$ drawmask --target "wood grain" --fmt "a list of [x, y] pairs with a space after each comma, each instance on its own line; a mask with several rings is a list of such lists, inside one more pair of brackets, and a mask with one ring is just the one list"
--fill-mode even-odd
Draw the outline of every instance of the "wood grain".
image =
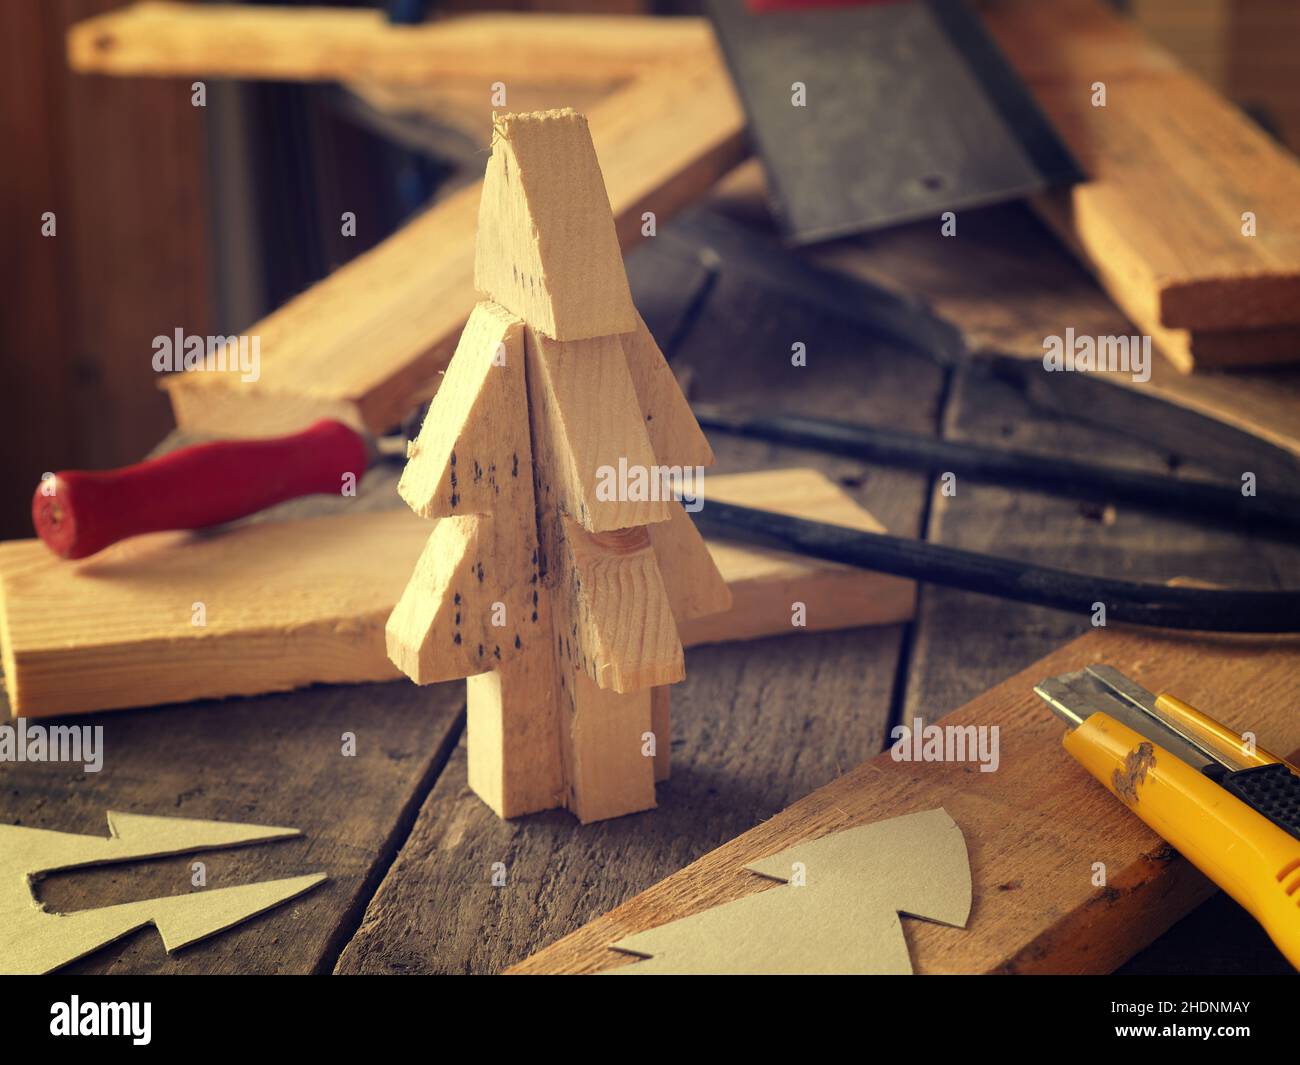
[[[656, 557], [667, 562], [659, 571], [665, 594], [683, 645], [706, 642], [711, 623], [716, 618], [721, 631], [730, 628], [738, 632], [744, 629], [739, 617], [724, 618], [734, 613], [735, 601], [733, 590], [717, 564], [716, 555], [732, 549], [726, 542], [715, 540], [712, 548], [708, 548], [693, 521], [680, 503], [672, 503], [668, 521], [648, 526], [647, 533]], [[735, 570], [737, 588], [750, 583], [742, 565]], [[750, 564], [761, 564], [761, 555], [748, 551]], [[828, 482], [822, 482], [829, 496], [837, 490]], [[796, 556], [787, 556], [786, 563], [796, 562]], [[775, 585], [764, 582], [769, 591], [775, 591]], [[771, 471], [778, 477], [785, 471]], [[723, 477], [724, 483], [734, 479]]]
[[469, 785], [499, 818], [511, 818], [564, 806], [567, 797], [565, 751], [561, 727], [561, 700], [554, 696], [558, 686], [555, 655], [552, 649], [553, 632], [548, 597], [539, 600], [535, 625], [544, 634], [545, 644], [518, 655], [487, 672], [466, 678], [466, 745], [468, 753], [467, 778]]
[[[617, 939], [746, 895], [760, 885], [742, 866], [803, 839], [942, 805], [966, 835], [974, 884], [974, 907], [966, 930], [908, 921], [906, 930], [915, 970], [920, 973], [1108, 973], [1212, 892], [1211, 884], [1095, 782], [1060, 747], [1062, 727], [1031, 691], [1037, 680], [1099, 661], [1115, 666], [1153, 690], [1172, 690], [1218, 714], [1234, 729], [1253, 729], [1287, 752], [1300, 748], [1300, 721], [1289, 711], [1288, 694], [1300, 657], [1300, 640], [1192, 638], [1101, 629], [1068, 645], [944, 718], [944, 723], [1001, 728], [1001, 766], [985, 774], [966, 762], [906, 763], [884, 753], [511, 970], [518, 973], [577, 973], [598, 971], [629, 959], [608, 949]], [[1091, 884], [1096, 861], [1106, 865], [1106, 887]]]
[[[1041, 200], [1044, 216], [1077, 239], [1089, 263], [1099, 268], [1112, 296], [1135, 322], [1174, 329], [1214, 330], [1293, 325], [1300, 321], [1300, 231], [1292, 206], [1300, 195], [1300, 164], [1244, 116], [1098, 0], [1066, 0], [1048, 5], [1025, 0], [994, 0], [984, 7], [985, 22], [1089, 176], [1063, 200]], [[1242, 235], [1242, 213], [1253, 211], [1259, 223], [1256, 237]], [[1106, 107], [1092, 106], [1093, 84], [1106, 83]]]
[[[492, 154], [484, 181], [475, 256], [475, 285], [526, 321], [528, 417], [533, 445], [529, 466], [536, 523], [534, 605], [543, 597], [552, 623], [552, 641], [543, 651], [555, 657], [551, 697], [557, 704], [565, 805], [585, 824], [646, 810], [655, 804], [655, 782], [664, 770], [656, 750], [644, 746], [653, 736], [650, 689], [682, 680], [685, 658], [648, 525], [669, 521], [669, 500], [658, 491], [656, 458], [619, 334], [632, 334], [641, 323], [633, 305], [601, 172], [585, 119], [570, 110], [494, 118]], [[701, 539], [678, 536], [675, 544], [695, 556], [663, 560], [690, 570], [715, 567]], [[606, 476], [615, 469], [648, 477], [656, 491], [638, 492]]]
[[[562, 560], [558, 566], [566, 575], [559, 588], [557, 615], [561, 619], [562, 658], [570, 667], [586, 674], [598, 687], [625, 694], [648, 687], [675, 683], [683, 678], [684, 667], [682, 647], [660, 569], [660, 564], [647, 527], [637, 527], [594, 535], [566, 517]], [[676, 560], [668, 556], [662, 563], [671, 566]]]
[[398, 483], [398, 493], [411, 509], [424, 518], [437, 518], [460, 514], [489, 514], [501, 510], [503, 503], [525, 502], [501, 497], [512, 487], [522, 469], [526, 475], [530, 465], [524, 373], [523, 323], [495, 304], [486, 301], [475, 304], [437, 395], [415, 439], [407, 444], [407, 460]]
[[534, 450], [534, 472], [544, 566], [561, 534], [555, 526], [563, 512], [591, 532], [606, 532], [669, 520], [669, 501], [657, 491], [640, 496], [627, 491], [601, 491], [612, 483], [607, 474], [623, 468], [651, 472], [657, 465], [618, 335], [566, 342], [552, 340], [530, 328], [526, 335], [529, 405]]
[[[578, 835], [542, 817], [507, 831], [471, 813], [458, 754], [426, 804], [408, 847], [379, 891], [356, 938], [340, 960], [338, 972], [490, 972], [516, 961], [704, 854], [726, 824], [749, 828], [770, 814], [773, 794], [790, 782], [787, 741], [800, 751], [794, 772], [838, 772], [855, 740], [836, 739], [847, 706], [865, 728], [884, 729], [888, 687], [878, 645], [841, 646], [853, 633], [820, 639], [701, 649], [688, 653], [688, 680], [674, 692], [674, 779], [660, 791], [656, 814], [607, 823]], [[729, 278], [725, 261], [676, 354], [678, 371], [692, 371], [698, 397], [742, 404], [773, 402], [805, 412], [925, 430], [932, 413], [898, 400], [926, 394], [933, 367], [825, 322]], [[1109, 510], [961, 483], [939, 529], [952, 527], [957, 503], [971, 511], [967, 529], [976, 530], [989, 514], [972, 493], [988, 493], [1006, 520], [988, 530], [998, 550], [1057, 565], [1080, 565], [1073, 556], [1091, 542], [1097, 569], [1158, 578], [1199, 571], [1242, 583], [1297, 582], [1274, 547], [1255, 541], [1247, 551], [1230, 535], [1202, 537], [1170, 522], [1155, 522], [1146, 541], [1139, 534], [1151, 517], [1134, 508]], [[980, 361], [956, 390], [968, 433], [980, 418], [979, 438], [1153, 467], [1189, 463], [1181, 445], [1203, 454], [1220, 440], [1176, 409], [1160, 417], [1128, 391], [1060, 374], [1061, 406], [1044, 404], [1036, 391]], [[917, 638], [925, 657], [904, 674], [897, 715], [921, 708], [928, 721], [1032, 662], [1080, 628], [1078, 620], [1009, 604], [1005, 615], [994, 600], [926, 590]], [[1152, 971], [1225, 965], [1247, 972], [1266, 968], [1268, 953], [1250, 919], [1221, 906], [1176, 942], [1171, 932]], [[845, 483], [895, 530], [906, 528], [910, 475], [819, 456], [814, 461]], [[713, 441], [724, 469], [767, 466], [796, 451], [718, 436]], [[1264, 449], [1230, 433], [1225, 449], [1206, 457], [1218, 476], [1261, 463]], [[1047, 239], [1039, 251], [1007, 252], [1030, 277], [1050, 275], [1057, 263], [1091, 285]], [[802, 375], [783, 369], [790, 338], [807, 340], [815, 374]], [[918, 277], [930, 268], [944, 278], [949, 260], [926, 249], [902, 261]], [[487, 889], [483, 872], [495, 859], [509, 863], [507, 889]], [[750, 357], [739, 364], [716, 357], [718, 338], [726, 336]], [[1002, 291], [1011, 300], [1051, 295], [1050, 281]], [[449, 911], [426, 901], [432, 883], [460, 901]], [[1042, 340], [1042, 310], [1025, 315], [1024, 335]], [[839, 688], [852, 677], [869, 686], [856, 694]], [[1112, 520], [1129, 531], [1111, 547]], [[801, 727], [817, 740], [792, 740]], [[1232, 932], [1221, 945], [1218, 923]]]
[[[802, 625], [808, 632], [845, 627], [835, 619], [847, 617], [865, 594], [871, 599], [877, 624], [910, 620], [915, 610], [916, 590], [911, 581], [842, 567], [825, 568], [816, 560], [722, 540], [710, 540], [710, 552], [725, 577], [732, 604], [725, 612], [710, 611], [678, 625], [685, 646], [716, 642], [731, 633], [757, 638], [780, 631], [778, 621], [783, 615], [787, 626], [795, 627], [795, 604], [803, 604]], [[709, 477], [706, 483], [706, 498], [746, 505], [743, 500], [761, 491], [765, 509], [797, 517], [820, 516], [816, 519], [869, 532], [884, 532], [884, 528], [845, 491], [823, 478], [811, 478], [806, 470], [796, 468]], [[651, 528], [651, 538], [669, 535], [673, 522]], [[703, 585], [697, 575], [693, 586], [698, 595]], [[865, 576], [872, 581], [869, 590], [860, 583]]]
[[485, 93], [493, 82], [607, 82], [661, 64], [666, 53], [698, 53], [712, 46], [707, 25], [702, 20], [598, 15], [467, 13], [410, 26], [392, 24], [381, 11], [336, 8], [145, 2], [85, 20], [69, 29], [67, 55], [74, 70], [123, 76], [203, 76], [294, 81], [373, 79], [403, 86], [478, 79]]
[[[123, 542], [88, 560], [71, 564], [55, 558], [38, 539], [0, 544], [0, 649], [11, 708], [24, 716], [42, 716], [283, 690], [315, 683], [349, 683], [394, 679], [400, 675], [386, 655], [384, 629], [433, 528], [403, 507], [360, 513], [375, 497], [396, 503], [391, 474], [372, 470], [358, 498], [326, 500], [337, 513], [322, 517], [260, 521], [206, 534], [160, 533]], [[737, 639], [790, 629], [790, 596], [807, 602], [812, 629], [895, 622], [911, 615], [911, 583], [740, 545], [717, 543], [708, 547], [724, 577], [734, 576], [737, 601], [757, 607], [733, 617]], [[773, 480], [773, 503], [854, 527], [875, 527], [875, 520], [817, 472], [780, 470]], [[766, 491], [761, 475], [730, 485], [723, 475], [708, 482], [718, 497], [762, 506]], [[702, 619], [684, 624], [688, 643], [728, 639], [726, 626]], [[203, 602], [205, 626], [194, 625], [194, 603]]]
[[[491, 742], [486, 757], [469, 741], [470, 780], [489, 780], [488, 802], [503, 817], [504, 781], [528, 773], [531, 783], [515, 790], [540, 797], [556, 793], [548, 756], [535, 784], [531, 772], [502, 762], [507, 756], [533, 760], [507, 733], [535, 736], [552, 726], [559, 741], [560, 799], [584, 824], [650, 808], [664, 767], [653, 742], [650, 688], [675, 683], [684, 676], [683, 650], [648, 525], [670, 519], [669, 500], [659, 492], [656, 460], [620, 336], [644, 327], [633, 305], [605, 186], [586, 119], [569, 108], [538, 113], [494, 115], [492, 146], [483, 183], [475, 245], [474, 285], [492, 301], [477, 307], [449, 368], [444, 387], [457, 384], [462, 360], [490, 369], [472, 374], [480, 389], [502, 388], [489, 379], [511, 374], [515, 401], [496, 415], [510, 425], [470, 424], [451, 416], [464, 409], [472, 421], [490, 413], [461, 403], [459, 391], [435, 397], [426, 421], [447, 438], [445, 467], [462, 455], [462, 477], [480, 469], [477, 439], [490, 432], [508, 440], [513, 459], [509, 497], [488, 501], [499, 517], [471, 519], [496, 535], [473, 549], [479, 588], [444, 580], [423, 559], [444, 554], [435, 535], [388, 627], [390, 650], [403, 663], [422, 634], [428, 607], [455, 614], [454, 648], [444, 637], [440, 658], [467, 677], [519, 657], [536, 659], [525, 671], [531, 682], [550, 682], [549, 690], [534, 694], [506, 681], [478, 686], [475, 714]], [[495, 644], [486, 633], [477, 645], [481, 662], [463, 668], [461, 618], [480, 616], [501, 587], [500, 573], [513, 570], [520, 578], [510, 587], [532, 592], [521, 617], [531, 622], [526, 643]], [[701, 538], [678, 535], [670, 562], [723, 583]], [[489, 345], [505, 352], [505, 329], [518, 325], [525, 334], [511, 364], [497, 371], [487, 353]], [[506, 324], [484, 342], [468, 335], [486, 305]], [[605, 484], [615, 468], [623, 478], [629, 468], [651, 482], [649, 493]], [[422, 669], [414, 679], [442, 680], [442, 673]], [[678, 410], [691, 414], [678, 393]], [[530, 430], [532, 447], [518, 438]]]
[[398, 484], [399, 495], [422, 517], [439, 519], [385, 628], [389, 658], [420, 684], [482, 674], [521, 655], [552, 653], [552, 630], [538, 616], [539, 563], [525, 377], [523, 323], [492, 302], [476, 304], [439, 391], [429, 409]]
[[585, 117], [568, 108], [524, 114], [493, 114], [491, 152], [483, 182], [475, 249], [474, 282], [476, 289], [524, 321], [543, 336], [565, 343], [631, 332], [637, 323], [604, 181]]
[[1198, 74], [1259, 120], [1293, 151], [1300, 147], [1300, 84], [1295, 77], [1292, 45], [1300, 28], [1300, 11], [1294, 5], [1266, 0], [1136, 0], [1130, 10], [1144, 30]]
[[12, 707], [18, 714], [62, 714], [282, 690], [312, 684], [394, 679], [397, 673], [385, 654], [384, 625], [428, 536], [428, 526], [407, 513], [393, 512], [251, 524], [206, 537], [164, 532], [124, 542], [73, 567], [53, 557], [39, 540], [24, 541], [19, 556], [8, 558], [2, 584], [4, 673]]

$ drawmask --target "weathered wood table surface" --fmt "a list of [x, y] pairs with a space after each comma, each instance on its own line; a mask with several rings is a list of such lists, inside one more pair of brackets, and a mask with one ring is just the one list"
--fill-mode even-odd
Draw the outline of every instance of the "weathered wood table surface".
[[[891, 723], [918, 715], [932, 721], [1083, 631], [1089, 619], [926, 586], [914, 624], [692, 649], [687, 654], [687, 680], [673, 691], [673, 778], [659, 789], [659, 809], [583, 828], [559, 811], [502, 823], [466, 788], [463, 682], [419, 688], [405, 681], [95, 715], [77, 722], [105, 726], [105, 765], [98, 775], [68, 765], [0, 765], [0, 821], [103, 835], [106, 809], [298, 826], [301, 840], [54, 875], [39, 885], [40, 899], [59, 910], [188, 891], [191, 861], [204, 860], [210, 887], [321, 870], [328, 884], [293, 903], [169, 958], [152, 928], [143, 930], [74, 966], [78, 972], [493, 973], [513, 964], [747, 829], [882, 749]], [[1174, 409], [1136, 408], [1132, 392], [1085, 378], [1049, 382], [992, 359], [949, 368], [871, 337], [862, 329], [692, 254], [668, 229], [628, 259], [635, 297], [676, 366], [688, 369], [693, 399], [847, 418], [960, 440], [1000, 443], [1153, 470], [1179, 469], [1236, 481], [1243, 470], [1297, 471], [1268, 447]], [[801, 464], [819, 467], [845, 487], [893, 533], [1098, 573], [1153, 580], [1182, 576], [1265, 587], [1300, 586], [1300, 550], [1223, 531], [1194, 528], [1130, 507], [1114, 509], [960, 480], [955, 497], [942, 497], [929, 477], [792, 449], [714, 436], [719, 473]], [[1249, 917], [1220, 895], [1131, 962], [1128, 971], [1290, 971]], [[263, 518], [339, 507], [396, 505], [395, 468], [368, 473], [358, 499], [300, 501]], [[1073, 271], [1066, 255], [1015, 212], [1035, 255], [1049, 257], [1051, 271]], [[806, 344], [808, 366], [791, 367], [793, 343]], [[344, 733], [356, 736], [356, 756], [343, 755]]]

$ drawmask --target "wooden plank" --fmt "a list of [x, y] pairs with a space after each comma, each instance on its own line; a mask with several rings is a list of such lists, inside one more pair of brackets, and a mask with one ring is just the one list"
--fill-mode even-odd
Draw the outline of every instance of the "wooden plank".
[[[235, 374], [189, 373], [166, 380], [178, 424], [189, 431], [231, 435], [265, 435], [297, 429], [321, 416], [336, 417], [380, 431], [399, 422], [413, 404], [433, 393], [476, 297], [473, 282], [474, 238], [481, 186], [474, 183], [433, 207], [393, 236], [249, 328], [247, 334], [260, 336], [261, 370], [259, 381], [242, 383]], [[653, 211], [661, 223], [743, 158], [744, 117], [720, 62], [684, 63], [637, 80], [593, 109], [588, 117], [623, 249], [641, 239], [644, 212]]]
[[[1229, 529], [1198, 526], [1129, 505], [1105, 507], [995, 486], [958, 482], [956, 496], [933, 495], [928, 539], [957, 548], [1005, 554], [1092, 573], [1117, 573], [1156, 581], [1194, 577], [1230, 586], [1271, 587], [1300, 585], [1300, 548], [1259, 538], [1245, 539]], [[1154, 473], [1167, 470], [1175, 460], [1181, 475], [1232, 478], [1245, 469], [1258, 469], [1262, 479], [1273, 482], [1260, 462], [1263, 447], [1246, 438], [1217, 439], [1211, 434], [1199, 433], [1189, 454], [1180, 447], [1180, 411], [1155, 407], [1145, 411], [1142, 439], [1069, 417], [1003, 377], [981, 373], [976, 366], [956, 375], [942, 429], [948, 440], [1015, 447], [1052, 456], [1105, 455], [1106, 461]], [[1091, 619], [930, 586], [921, 592], [901, 720], [931, 716], [933, 710], [962, 704], [1092, 627]], [[1180, 931], [1167, 934], [1183, 944], [1180, 952], [1162, 944], [1165, 968], [1176, 955], [1190, 971], [1223, 971], [1234, 964], [1267, 969], [1276, 952], [1259, 948], [1259, 932], [1242, 912], [1220, 912], [1223, 930], [1210, 940]], [[1123, 391], [1075, 380], [1071, 410], [1085, 409], [1108, 424], [1123, 425]]]
[[[944, 724], [1002, 728], [1001, 764], [995, 773], [972, 772], [968, 762], [906, 763], [882, 754], [512, 969], [517, 973], [586, 973], [629, 962], [608, 946], [622, 937], [752, 893], [763, 881], [742, 871], [745, 864], [805, 839], [942, 805], [964, 831], [975, 889], [972, 916], [965, 930], [907, 921], [908, 944], [917, 973], [1108, 973], [1212, 892], [1211, 884], [1086, 774], [1060, 747], [1062, 727], [1031, 690], [1042, 678], [1102, 660], [1152, 689], [1170, 689], [1218, 715], [1233, 729], [1252, 729], [1284, 752], [1300, 749], [1300, 720], [1290, 710], [1290, 694], [1300, 657], [1300, 643], [1293, 639], [1189, 638], [1106, 629], [1088, 634], [1023, 671], [943, 719]], [[1094, 887], [1092, 865], [1105, 862], [1106, 886]]]
[[[780, 631], [780, 619], [793, 628], [795, 604], [803, 603], [803, 626], [810, 632], [844, 627], [835, 620], [848, 616], [860, 602], [863, 591], [843, 568], [826, 569], [816, 560], [722, 540], [709, 541], [710, 551], [730, 590], [733, 605], [725, 612], [710, 612], [678, 624], [684, 646], [760, 637]], [[884, 532], [884, 528], [846, 492], [800, 468], [709, 477], [706, 483], [707, 498], [742, 504], [761, 490], [764, 508], [802, 518], [817, 514], [819, 520], [872, 532]], [[870, 591], [878, 624], [907, 620], [914, 614], [916, 593], [913, 583], [876, 574]]]
[[[1192, 330], [1236, 329], [1295, 324], [1300, 320], [1300, 230], [1292, 208], [1300, 193], [1300, 164], [1239, 112], [1098, 0], [1066, 0], [1048, 5], [1026, 0], [992, 0], [984, 9], [987, 26], [1092, 179], [1075, 187], [1067, 198], [1041, 200], [1043, 215], [1077, 238], [1090, 264], [1103, 267], [1113, 297], [1138, 324]], [[1251, 210], [1259, 220], [1257, 236], [1242, 234], [1242, 213]], [[1106, 83], [1107, 106], [1094, 108], [1091, 101], [1094, 82]]]
[[[887, 725], [903, 630], [894, 626], [689, 649], [686, 679], [672, 689], [672, 777], [657, 788], [656, 811], [580, 828], [555, 813], [503, 824], [466, 788], [463, 753], [458, 751], [425, 805], [415, 828], [335, 970], [341, 973], [496, 972], [616, 904], [842, 772], [843, 767], [880, 749]], [[696, 399], [742, 403], [780, 402], [802, 412], [891, 423], [918, 433], [933, 429], [940, 373], [927, 362], [863, 340], [860, 334], [823, 314], [807, 313], [730, 274], [724, 260], [707, 299], [670, 353], [675, 369], [691, 378]], [[722, 470], [757, 470], [792, 461], [814, 464], [901, 535], [916, 535], [924, 481], [915, 474], [719, 435], [710, 440]], [[789, 366], [789, 345], [797, 337], [807, 343], [811, 367]], [[664, 257], [658, 266], [672, 276], [691, 267]], [[505, 885], [491, 886], [492, 863], [504, 863]], [[709, 474], [706, 501], [722, 479]]]
[[708, 25], [699, 19], [664, 19], [645, 16], [469, 13], [412, 26], [390, 24], [381, 10], [146, 2], [85, 20], [69, 29], [67, 45], [68, 60], [75, 71], [123, 76], [201, 76], [292, 81], [372, 79], [402, 86], [478, 79], [485, 94], [493, 82], [609, 82], [660, 65], [666, 55], [705, 51], [712, 45]]
[[[56, 558], [37, 539], [0, 545], [0, 649], [11, 707], [24, 716], [42, 716], [283, 690], [315, 683], [349, 683], [393, 679], [400, 675], [386, 654], [384, 627], [433, 528], [404, 508], [346, 514], [346, 507], [372, 498], [373, 471], [361, 497], [332, 501], [342, 513], [307, 519], [256, 522], [202, 535], [159, 533], [122, 542], [97, 556], [72, 565]], [[709, 545], [724, 578], [735, 576], [735, 600], [752, 608], [734, 617], [736, 638], [789, 630], [791, 596], [807, 602], [811, 629], [894, 622], [912, 616], [911, 583], [739, 545]], [[779, 471], [771, 480], [774, 505], [857, 527], [875, 528], [876, 521], [816, 471]], [[764, 476], [751, 475], [731, 486], [723, 475], [708, 482], [716, 498], [762, 506], [767, 488]], [[697, 644], [728, 638], [726, 626], [709, 618], [684, 623], [683, 638]], [[195, 603], [203, 603], [202, 625], [195, 625]]]
[[1063, 243], [1090, 266], [1097, 281], [1111, 298], [1152, 341], [1178, 372], [1188, 375], [1196, 370], [1238, 369], [1288, 364], [1300, 361], [1300, 326], [1290, 325], [1254, 328], [1196, 331], [1162, 326], [1142, 303], [1134, 299], [1131, 284], [1122, 271], [1122, 263], [1110, 257], [1091, 260], [1063, 197], [1058, 196], [1053, 200], [1037, 200], [1039, 212]]
[[[1264, 367], [1300, 362], [1300, 329], [1288, 326], [1270, 328], [1193, 332], [1173, 331], [1178, 336], [1166, 339], [1153, 334], [1156, 343], [1167, 353], [1178, 350], [1173, 346], [1182, 341], [1184, 334], [1187, 347], [1187, 362], [1190, 367], [1210, 370]], [[1175, 353], [1171, 358], [1182, 369], [1178, 357]]]

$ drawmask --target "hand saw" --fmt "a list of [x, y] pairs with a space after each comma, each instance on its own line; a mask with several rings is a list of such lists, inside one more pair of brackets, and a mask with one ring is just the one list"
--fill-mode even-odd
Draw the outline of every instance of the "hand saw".
[[938, 220], [942, 211], [985, 206], [1083, 180], [1083, 173], [975, 15], [961, 0], [900, 0], [884, 3], [828, 3], [824, 0], [709, 0], [709, 9], [767, 172], [779, 219], [792, 243], [803, 244], [926, 218]]

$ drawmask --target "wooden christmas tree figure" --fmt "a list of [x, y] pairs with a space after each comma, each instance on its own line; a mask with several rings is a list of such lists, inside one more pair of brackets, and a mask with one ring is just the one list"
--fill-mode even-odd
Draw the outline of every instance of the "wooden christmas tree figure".
[[476, 246], [475, 286], [484, 299], [473, 310], [402, 475], [398, 491], [415, 512], [438, 522], [386, 630], [389, 657], [418, 684], [467, 677], [469, 784], [503, 818], [566, 805], [584, 823], [650, 808], [668, 766], [668, 687], [685, 675], [677, 621], [728, 608], [731, 597], [688, 513], [662, 486], [665, 468], [692, 472], [712, 463], [712, 453], [656, 344], [633, 306], [607, 196], [584, 116], [567, 110], [493, 117], [492, 151], [484, 181]]

